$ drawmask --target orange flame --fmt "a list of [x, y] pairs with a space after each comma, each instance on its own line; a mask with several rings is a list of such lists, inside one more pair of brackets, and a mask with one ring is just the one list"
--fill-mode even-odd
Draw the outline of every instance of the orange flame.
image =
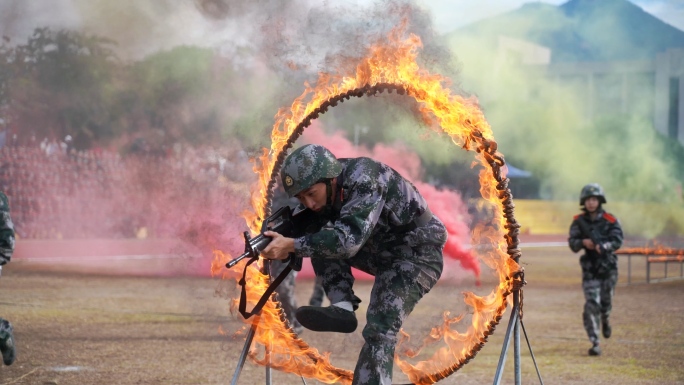
[[669, 248], [662, 246], [656, 246], [654, 247], [641, 247], [623, 248], [616, 251], [616, 254], [628, 254], [651, 255], [676, 256], [684, 256], [684, 250], [680, 249]]
[[[296, 129], [329, 106], [326, 101], [346, 93], [384, 83], [400, 86], [418, 103], [422, 119], [434, 130], [440, 128], [457, 145], [467, 150], [476, 150], [476, 160], [484, 167], [480, 173], [481, 195], [494, 206], [494, 221], [488, 225], [482, 224], [473, 233], [473, 244], [488, 244], [490, 251], [477, 256], [497, 273], [501, 282], [490, 294], [482, 297], [469, 292], [464, 294], [465, 303], [473, 309], [472, 322], [465, 333], [456, 332], [450, 325], [460, 322], [460, 317], [449, 318], [445, 313], [443, 325], [433, 329], [426, 341], [443, 341], [446, 346], [441, 348], [428, 360], [412, 365], [397, 356], [396, 363], [413, 383], [430, 384], [450, 374], [448, 368], [458, 367], [471, 359], [484, 343], [500, 320], [507, 306], [506, 298], [512, 289], [511, 275], [519, 269], [519, 265], [508, 253], [507, 231], [510, 227], [504, 215], [504, 206], [492, 165], [495, 161], [490, 153], [482, 151], [483, 141], [496, 150], [491, 129], [479, 107], [476, 99], [453, 95], [444, 85], [448, 80], [420, 68], [416, 61], [418, 49], [422, 46], [419, 36], [411, 34], [404, 40], [406, 21], [390, 33], [387, 40], [371, 46], [366, 57], [359, 62], [354, 73], [339, 75], [321, 73], [315, 87], [305, 83], [305, 91], [294, 100], [289, 109], [281, 108], [276, 115], [271, 137], [271, 149], [264, 149], [256, 161], [254, 170], [260, 176], [251, 198], [253, 212], [245, 216], [250, 229], [256, 234], [268, 212], [270, 182], [279, 170], [283, 155], [296, 135]], [[316, 379], [325, 383], [351, 383], [352, 372], [332, 367], [327, 355], [321, 355], [290, 331], [283, 323], [280, 310], [275, 302], [271, 301], [263, 308], [259, 327], [254, 339], [256, 345], [268, 348], [268, 356], [258, 359], [255, 353], [249, 354], [253, 361], [263, 365], [268, 364], [277, 369]], [[268, 277], [261, 274], [257, 268], [249, 267], [247, 280], [248, 300], [252, 307], [268, 285]], [[212, 269], [213, 274], [231, 278], [242, 271], [221, 272], [222, 267], [231, 257], [217, 252]], [[409, 358], [416, 353], [400, 348], [404, 337], [397, 347], [397, 351]]]
[[648, 262], [684, 262], [684, 250], [680, 249], [669, 248], [661, 245], [656, 245], [652, 247], [639, 247], [623, 248], [617, 251], [616, 254], [629, 255], [641, 255], [648, 256], [647, 258]]

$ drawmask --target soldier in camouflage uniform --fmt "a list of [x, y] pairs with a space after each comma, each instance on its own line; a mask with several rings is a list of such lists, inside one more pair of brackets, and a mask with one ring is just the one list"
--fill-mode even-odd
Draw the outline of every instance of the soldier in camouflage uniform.
[[[4, 192], [0, 191], [0, 274], [4, 265], [11, 260], [15, 244], [15, 236], [13, 223], [10, 216], [8, 199]], [[13, 335], [13, 327], [8, 321], [0, 317], [0, 350], [5, 365], [11, 365], [14, 361], [16, 356], [15, 343]]]
[[607, 202], [603, 190], [600, 185], [593, 183], [587, 185], [582, 189], [580, 197], [580, 204], [583, 208], [583, 213], [575, 216], [570, 228], [569, 241], [569, 246], [574, 253], [584, 249], [584, 253], [580, 258], [580, 264], [582, 268], [582, 285], [586, 302], [584, 306], [583, 318], [584, 326], [592, 345], [588, 352], [592, 356], [601, 355], [599, 336], [599, 324], [604, 338], [610, 338], [612, 331], [609, 320], [614, 292], [618, 275], [617, 256], [614, 252], [621, 247], [623, 240], [623, 234], [619, 221], [612, 215], [603, 210], [602, 205]]
[[309, 306], [322, 306], [323, 301], [325, 296], [325, 291], [323, 287], [323, 281], [322, 277], [316, 276], [315, 281], [314, 288], [311, 295], [309, 302]]
[[291, 251], [298, 257], [310, 257], [316, 276], [321, 277], [325, 292], [332, 305], [328, 307], [302, 306], [295, 313], [301, 325], [311, 330], [350, 333], [356, 330], [358, 323], [354, 313], [361, 301], [353, 292], [352, 266], [375, 276], [367, 312], [367, 323], [362, 333], [365, 341], [354, 372], [353, 384], [391, 384], [395, 346], [400, 328], [417, 303], [438, 281], [443, 269], [443, 248], [447, 238], [446, 228], [438, 218], [431, 213], [425, 200], [411, 183], [394, 170], [386, 165], [368, 158], [337, 159], [324, 146], [306, 145], [292, 152], [285, 160], [281, 174], [282, 183], [289, 195], [297, 197], [301, 204], [298, 209], [310, 209], [316, 213], [316, 222], [310, 225], [316, 229], [299, 238], [287, 238], [273, 232], [264, 233], [274, 238], [262, 254], [268, 259], [285, 259]]

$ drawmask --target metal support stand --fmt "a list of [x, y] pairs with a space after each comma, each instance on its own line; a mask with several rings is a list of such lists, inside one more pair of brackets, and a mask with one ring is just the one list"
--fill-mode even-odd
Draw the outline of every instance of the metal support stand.
[[515, 385], [520, 385], [522, 381], [521, 378], [520, 351], [520, 331], [521, 327], [525, 336], [527, 343], [541, 385], [543, 385], [543, 381], [540, 374], [529, 340], [520, 316], [521, 304], [521, 291], [517, 290], [512, 293], [513, 297], [513, 306], [511, 312], [511, 316], [505, 336], [500, 358], [494, 380], [494, 385], [499, 385], [501, 381], [504, 366], [508, 350], [511, 333], [513, 333], [514, 357], [514, 367]]
[[265, 354], [266, 356], [266, 360], [269, 364], [268, 363], [265, 367], [265, 381], [266, 385], [270, 385], [272, 382], [272, 369], [270, 365], [270, 351], [267, 347]]
[[[260, 312], [254, 315], [251, 327], [246, 337], [245, 343], [238, 359], [238, 363], [234, 374], [231, 381], [231, 385], [237, 385], [238, 380], [249, 352], [254, 337], [260, 321]], [[265, 385], [271, 385], [272, 381], [272, 370], [271, 366], [267, 364], [265, 367]], [[270, 362], [270, 352], [268, 347], [266, 347], [265, 357], [267, 362]], [[261, 273], [270, 274], [270, 264], [264, 267]], [[304, 385], [306, 385], [306, 382], [303, 376], [300, 376]]]
[[[246, 337], [245, 345], [243, 347], [242, 351], [238, 360], [238, 365], [236, 366], [236, 370], [231, 381], [231, 385], [236, 385], [240, 374], [244, 366], [245, 361], [247, 356], [260, 319], [259, 315], [256, 315], [251, 327]], [[270, 379], [268, 375], [267, 377], [267, 381]], [[270, 385], [270, 382], [267, 382], [267, 385]]]
[[[236, 385], [247, 357], [260, 320], [260, 312], [255, 314], [249, 331], [246, 337], [245, 344], [241, 352], [236, 369], [231, 382], [231, 385]], [[266, 385], [271, 385], [271, 368], [269, 364], [265, 366]], [[270, 276], [270, 263], [265, 263], [261, 271], [262, 273]], [[268, 357], [269, 353], [267, 348], [266, 357]]]

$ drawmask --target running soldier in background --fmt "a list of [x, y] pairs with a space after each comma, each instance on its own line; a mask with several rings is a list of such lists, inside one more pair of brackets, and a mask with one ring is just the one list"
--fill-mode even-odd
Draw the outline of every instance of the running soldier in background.
[[612, 215], [603, 210], [602, 205], [607, 202], [603, 190], [600, 185], [593, 183], [587, 185], [581, 190], [580, 203], [583, 213], [575, 216], [571, 226], [568, 240], [570, 249], [576, 253], [584, 248], [584, 253], [580, 258], [580, 263], [582, 270], [582, 283], [585, 299], [583, 318], [584, 326], [592, 345], [588, 352], [589, 356], [597, 356], [601, 355], [599, 336], [599, 324], [604, 338], [610, 338], [612, 331], [609, 320], [614, 292], [618, 276], [617, 256], [614, 252], [620, 248], [623, 242], [623, 234], [619, 221]]
[[[0, 191], [0, 274], [3, 266], [10, 261], [14, 250], [15, 242], [15, 238], [14, 227], [10, 215], [8, 199], [4, 192]], [[0, 317], [0, 351], [2, 354], [4, 365], [10, 365], [14, 362], [16, 355], [15, 344], [12, 325], [6, 320]]]
[[292, 251], [298, 257], [309, 257], [317, 277], [321, 277], [325, 292], [332, 305], [328, 307], [304, 306], [297, 309], [296, 318], [306, 328], [315, 331], [349, 333], [356, 331], [358, 322], [354, 313], [361, 301], [354, 293], [352, 267], [375, 276], [367, 312], [367, 323], [362, 333], [365, 341], [356, 365], [352, 384], [391, 384], [395, 349], [400, 328], [419, 300], [438, 282], [443, 268], [443, 248], [447, 238], [446, 228], [438, 218], [431, 213], [425, 200], [411, 183], [390, 167], [368, 158], [337, 159], [325, 146], [306, 145], [292, 152], [285, 160], [281, 173], [282, 184], [289, 196], [298, 198], [300, 205], [297, 210], [309, 209], [317, 214], [306, 235], [296, 239], [284, 237], [274, 232], [263, 233], [274, 238], [262, 253], [265, 258], [285, 260]]

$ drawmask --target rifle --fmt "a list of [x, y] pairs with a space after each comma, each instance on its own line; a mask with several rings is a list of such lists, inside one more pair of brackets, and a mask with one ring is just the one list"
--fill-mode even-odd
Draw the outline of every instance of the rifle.
[[[583, 217], [580, 217], [577, 221], [579, 227], [583, 234], [587, 236], [591, 239], [595, 246], [601, 246], [599, 251], [593, 249], [594, 253], [587, 252], [587, 257], [590, 258], [589, 262], [597, 272], [601, 275], [607, 274], [610, 269], [615, 257], [611, 253], [607, 253], [604, 247], [602, 247], [603, 239], [594, 227], [590, 228]], [[580, 260], [581, 264], [582, 260]]]
[[[594, 227], [590, 228], [583, 217], [579, 217], [577, 222], [579, 227], [583, 234], [587, 236], [591, 239], [595, 246], [595, 247], [599, 246], [603, 243], [601, 242], [602, 238]], [[605, 251], [601, 246], [601, 251], [597, 252], [600, 256], [604, 256]]]
[[[272, 238], [262, 234], [267, 231], [273, 231], [287, 237], [293, 237], [295, 234], [295, 228], [298, 223], [294, 220], [289, 206], [283, 206], [265, 220], [262, 224], [261, 233], [257, 236], [252, 238], [247, 230], [243, 234], [245, 242], [245, 253], [225, 264], [227, 268], [231, 268], [245, 258], [257, 259], [262, 251], [270, 244]], [[288, 259], [289, 264], [291, 265], [293, 270], [300, 271], [302, 266], [302, 259], [296, 257], [291, 253]], [[297, 222], [302, 222], [299, 217]], [[307, 211], [303, 209], [302, 213]]]
[[246, 279], [247, 267], [258, 259], [260, 254], [271, 242], [273, 238], [264, 235], [264, 231], [274, 231], [284, 236], [293, 238], [301, 236], [306, 232], [307, 225], [313, 220], [314, 212], [308, 209], [302, 210], [293, 216], [290, 206], [283, 206], [270, 216], [263, 221], [260, 235], [252, 238], [247, 230], [243, 233], [245, 244], [245, 252], [236, 258], [226, 263], [226, 268], [231, 268], [245, 258], [250, 258], [244, 268], [242, 279], [238, 282], [242, 286], [239, 307], [239, 311], [246, 320], [253, 315], [259, 313], [261, 309], [277, 287], [292, 270], [300, 271], [302, 267], [303, 259], [291, 253], [287, 259], [288, 265], [275, 280], [274, 279], [250, 313], [246, 311]]

